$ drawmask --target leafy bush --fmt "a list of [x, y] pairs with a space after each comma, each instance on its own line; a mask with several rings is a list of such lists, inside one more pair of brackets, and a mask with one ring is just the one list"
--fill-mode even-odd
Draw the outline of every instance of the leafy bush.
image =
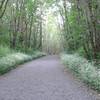
[[0, 61], [0, 74], [3, 74], [15, 68], [16, 66], [17, 65], [25, 62], [39, 57], [44, 56], [44, 53], [38, 52], [36, 54], [35, 52], [32, 56], [30, 55], [25, 54], [21, 53], [15, 53], [6, 55], [6, 56], [1, 58]]
[[79, 49], [75, 52], [79, 52], [77, 53], [81, 56], [84, 56], [85, 55], [85, 51], [84, 51], [83, 47], [79, 47], [81, 48], [77, 48]]
[[14, 51], [9, 48], [10, 47], [4, 46], [0, 46], [0, 57], [2, 57], [14, 52]]
[[10, 54], [4, 57], [3, 56], [1, 60], [0, 58], [0, 74], [2, 74], [12, 69], [18, 64], [20, 64], [24, 62], [32, 59], [32, 57], [21, 53], [13, 53], [15, 54]]
[[92, 86], [92, 88], [96, 89], [96, 90], [100, 91], [100, 71], [95, 68], [97, 67], [94, 67], [94, 65], [84, 58], [80, 57], [81, 56], [75, 55], [63, 54], [61, 58], [63, 62], [66, 66], [72, 70], [78, 75], [79, 75], [80, 78], [85, 82]]

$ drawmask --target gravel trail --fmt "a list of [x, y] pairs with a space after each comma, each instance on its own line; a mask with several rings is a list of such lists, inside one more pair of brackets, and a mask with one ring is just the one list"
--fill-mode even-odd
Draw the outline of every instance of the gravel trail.
[[44, 57], [37, 60], [35, 60], [20, 66], [14, 70], [2, 76], [0, 76], [0, 100], [100, 100], [100, 99], [96, 94], [95, 92], [94, 92], [86, 86], [76, 78], [67, 70], [65, 72], [65, 68], [64, 67], [57, 56], [46, 56], [48, 57]]

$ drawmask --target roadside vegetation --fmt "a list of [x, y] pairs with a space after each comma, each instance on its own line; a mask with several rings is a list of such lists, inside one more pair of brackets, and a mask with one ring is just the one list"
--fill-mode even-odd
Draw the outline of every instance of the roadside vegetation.
[[68, 1], [64, 0], [63, 0], [64, 10], [64, 15], [62, 14], [65, 19], [64, 22], [64, 36], [65, 40], [64, 49], [65, 54], [63, 54], [61, 58], [65, 65], [66, 66], [70, 69], [76, 74], [85, 82], [91, 86], [93, 88], [99, 91], [100, 91], [100, 22], [99, 24], [100, 16], [100, 1], [98, 0], [71, 0], [70, 4], [65, 3]]
[[100, 69], [97, 69], [97, 67], [95, 67], [93, 62], [91, 62], [80, 56], [76, 54], [72, 55], [74, 54], [63, 54], [61, 57], [62, 60], [65, 66], [71, 70], [81, 79], [90, 86], [91, 86], [91, 88], [95, 89], [99, 91], [100, 91]]
[[0, 75], [5, 73], [17, 67], [18, 65], [31, 60], [41, 57], [45, 55], [46, 54], [39, 51], [35, 51], [30, 53], [32, 54], [28, 53], [25, 53], [12, 50], [10, 48], [1, 46], [0, 49]]

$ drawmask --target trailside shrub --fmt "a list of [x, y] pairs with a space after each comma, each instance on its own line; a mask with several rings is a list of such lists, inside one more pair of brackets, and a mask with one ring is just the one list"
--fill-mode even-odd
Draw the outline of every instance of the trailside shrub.
[[44, 56], [44, 53], [40, 52], [36, 52], [32, 55], [30, 55], [22, 53], [17, 53], [9, 54], [4, 57], [3, 56], [0, 60], [0, 74], [3, 74], [13, 69], [18, 65], [33, 59], [37, 59], [36, 58]]
[[8, 71], [16, 67], [16, 65], [20, 64], [24, 62], [32, 59], [32, 57], [22, 53], [13, 53], [15, 54], [10, 54], [6, 56], [1, 58], [0, 61], [0, 74], [6, 73]]
[[84, 58], [81, 57], [77, 55], [65, 54], [64, 53], [61, 57], [62, 60], [65, 65], [72, 70], [78, 75], [79, 75], [80, 78], [85, 82], [92, 86], [92, 88], [96, 89], [96, 90], [100, 91], [100, 71], [97, 69], [96, 68], [94, 65]]
[[0, 57], [2, 57], [14, 52], [14, 51], [9, 48], [10, 47], [4, 46], [0, 46]]

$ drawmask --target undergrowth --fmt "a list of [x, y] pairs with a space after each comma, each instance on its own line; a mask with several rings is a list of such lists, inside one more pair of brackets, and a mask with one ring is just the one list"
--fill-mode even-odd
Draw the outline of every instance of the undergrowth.
[[45, 55], [46, 54], [39, 51], [35, 51], [32, 53], [31, 54], [27, 53], [18, 52], [15, 50], [9, 49], [11, 48], [7, 47], [0, 46], [0, 75], [5, 73], [17, 67], [17, 65], [18, 65], [31, 60], [34, 59], [41, 57]]
[[77, 74], [82, 80], [88, 84], [93, 88], [99, 91], [100, 91], [100, 71], [95, 67], [93, 63], [91, 63], [87, 60], [86, 59], [81, 57], [77, 55], [65, 54], [64, 53], [61, 57], [61, 58], [63, 62], [66, 66], [67, 67], [72, 70], [73, 70], [75, 74]]
[[0, 49], [0, 58], [9, 54], [13, 53], [15, 51], [6, 46], [2, 46], [1, 44]]

